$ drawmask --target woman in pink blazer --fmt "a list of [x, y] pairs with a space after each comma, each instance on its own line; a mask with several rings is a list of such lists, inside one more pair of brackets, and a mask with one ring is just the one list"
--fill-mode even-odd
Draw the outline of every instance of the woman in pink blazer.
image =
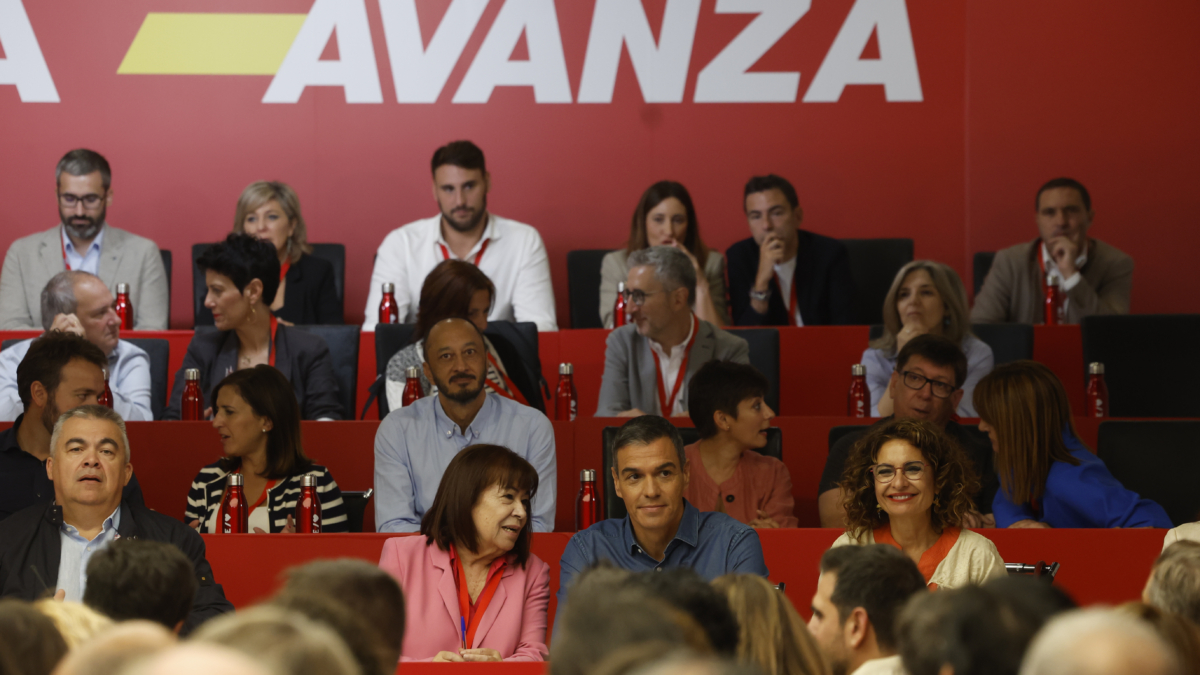
[[395, 537], [385, 542], [379, 566], [393, 575], [404, 589], [407, 625], [400, 661], [460, 662], [465, 661], [544, 661], [549, 651], [545, 643], [549, 594], [549, 566], [530, 552], [531, 536], [530, 503], [539, 483], [536, 470], [525, 460], [505, 447], [478, 444], [464, 449], [449, 463], [431, 507], [422, 519], [420, 536]]

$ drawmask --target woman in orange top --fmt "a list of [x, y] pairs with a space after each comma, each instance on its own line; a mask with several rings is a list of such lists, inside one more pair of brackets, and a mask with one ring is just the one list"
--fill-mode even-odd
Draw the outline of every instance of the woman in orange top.
[[847, 515], [847, 530], [833, 546], [881, 544], [896, 546], [914, 560], [931, 588], [955, 588], [1006, 575], [1005, 564], [991, 540], [962, 527], [964, 516], [973, 508], [971, 498], [980, 486], [962, 449], [937, 426], [921, 419], [896, 419], [874, 429], [856, 443], [850, 454], [840, 486], [844, 492], [844, 503]]

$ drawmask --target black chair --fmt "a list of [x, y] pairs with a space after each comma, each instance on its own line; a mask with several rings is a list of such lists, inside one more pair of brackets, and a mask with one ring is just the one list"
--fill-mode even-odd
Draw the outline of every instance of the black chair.
[[971, 329], [975, 336], [992, 348], [995, 366], [1019, 360], [1033, 359], [1034, 337], [1033, 326], [1028, 324], [972, 324]]
[[1126, 488], [1158, 503], [1164, 508], [1175, 525], [1196, 521], [1200, 515], [1200, 490], [1196, 490], [1194, 477], [1200, 473], [1200, 421], [1105, 421], [1100, 424], [1097, 445], [1097, 453], [1117, 480]]
[[[213, 325], [213, 318], [210, 310], [204, 307], [204, 300], [207, 291], [204, 272], [196, 263], [200, 256], [214, 244], [211, 243], [201, 243], [192, 245], [193, 296], [194, 304], [194, 326]], [[321, 244], [313, 243], [313, 256], [329, 261], [334, 268], [334, 280], [338, 306], [338, 317], [344, 316], [345, 247], [341, 244]]]
[[164, 266], [168, 289], [168, 318], [170, 315], [172, 281], [173, 259], [171, 250], [160, 249], [161, 258]]
[[1200, 378], [1200, 363], [1194, 357], [1196, 335], [1200, 335], [1200, 313], [1161, 315], [1091, 316], [1082, 320], [1082, 348], [1085, 365], [1092, 362], [1104, 363], [1111, 417], [1200, 417], [1200, 391], [1194, 385]]
[[857, 325], [882, 323], [882, 305], [898, 271], [915, 257], [913, 240], [905, 238], [882, 239], [842, 239], [848, 250], [850, 268], [855, 286], [853, 322]]
[[828, 442], [827, 451], [831, 451], [834, 446], [843, 438], [849, 434], [864, 431], [869, 428], [869, 425], [840, 425], [831, 428], [828, 435]]
[[[604, 504], [605, 518], [623, 518], [627, 513], [623, 501], [617, 497], [610, 468], [613, 466], [614, 456], [613, 444], [620, 427], [604, 427], [602, 432], [603, 454], [603, 466], [597, 470], [603, 475], [604, 487]], [[782, 433], [778, 427], [770, 427], [768, 431], [767, 445], [757, 451], [761, 454], [778, 459], [782, 461]], [[685, 445], [689, 445], [700, 440], [698, 431], [690, 426], [678, 429]]]
[[169, 360], [170, 344], [168, 340], [160, 338], [127, 338], [126, 341], [146, 351], [150, 361], [151, 389], [151, 407], [154, 420], [160, 420], [165, 409], [169, 393], [167, 387], [169, 372]]
[[993, 263], [996, 253], [989, 251], [975, 253], [973, 257], [973, 283], [974, 295], [978, 296]]
[[369, 501], [373, 494], [373, 488], [365, 491], [354, 491], [342, 490], [341, 495], [346, 508], [349, 531], [353, 533], [359, 533], [363, 532], [363, 525], [365, 509]]
[[296, 325], [295, 329], [318, 335], [326, 342], [329, 348], [343, 412], [343, 420], [355, 420], [355, 411], [358, 361], [360, 338], [360, 327], [356, 325]]
[[567, 255], [568, 275], [568, 292], [571, 328], [603, 328], [600, 318], [599, 295], [602, 260], [611, 250], [570, 250]]
[[727, 328], [728, 332], [744, 339], [748, 342], [750, 363], [767, 377], [769, 387], [764, 400], [778, 414], [779, 406], [780, 373], [779, 369], [780, 351], [778, 330], [771, 328]]

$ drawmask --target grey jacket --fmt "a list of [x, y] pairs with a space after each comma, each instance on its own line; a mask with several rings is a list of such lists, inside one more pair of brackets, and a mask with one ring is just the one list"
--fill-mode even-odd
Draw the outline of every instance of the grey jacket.
[[[106, 224], [97, 275], [115, 296], [117, 282], [130, 284], [130, 299], [134, 307], [135, 330], [164, 330], [168, 328], [168, 284], [159, 249], [153, 241]], [[65, 270], [62, 251], [61, 224], [48, 230], [18, 239], [8, 249], [0, 276], [0, 330], [43, 330], [40, 303], [42, 290], [54, 275]]]
[[[600, 292], [600, 315], [604, 328], [613, 328], [613, 314], [616, 298], [617, 285], [626, 281], [628, 274], [628, 254], [623, 248], [608, 253], [602, 260]], [[725, 257], [715, 250], [710, 250], [708, 257], [703, 266], [709, 286], [709, 292], [716, 310], [726, 323], [730, 321], [727, 309], [725, 274]]]
[[[596, 417], [608, 417], [635, 408], [651, 414], [660, 414], [657, 383], [658, 373], [648, 340], [637, 332], [635, 325], [627, 325], [612, 331], [607, 339], [604, 372]], [[688, 385], [692, 376], [707, 362], [713, 360], [726, 360], [749, 364], [748, 344], [745, 340], [702, 320], [698, 324], [696, 338], [688, 358], [687, 371], [680, 391], [685, 411], [687, 407]]]

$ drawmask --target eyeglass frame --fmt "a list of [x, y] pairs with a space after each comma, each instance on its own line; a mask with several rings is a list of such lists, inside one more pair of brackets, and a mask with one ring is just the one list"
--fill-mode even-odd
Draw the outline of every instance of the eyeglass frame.
[[[919, 391], [929, 384], [931, 393], [934, 397], [941, 399], [948, 399], [960, 388], [954, 385], [927, 377], [919, 373], [905, 370], [900, 372], [902, 383], [907, 387], [915, 391]], [[914, 378], [918, 378], [922, 381], [919, 386], [913, 386], [907, 381], [910, 376]], [[945, 395], [939, 395], [938, 390], [939, 386], [951, 388]]]
[[[879, 484], [889, 484], [896, 478], [895, 473], [892, 477], [885, 480], [880, 477], [875, 471], [879, 468], [884, 467], [892, 469], [896, 473], [905, 473], [906, 480], [913, 481], [921, 480], [926, 467], [933, 468], [928, 462], [915, 460], [910, 462], [906, 462], [898, 471], [895, 466], [888, 464], [878, 464], [870, 467], [868, 471], [872, 476], [874, 481]], [[907, 476], [907, 466], [919, 465], [918, 474], [914, 477]]]
[[[81, 204], [87, 209], [94, 209], [107, 199], [108, 195], [108, 189], [106, 188], [103, 194], [90, 193], [82, 196], [71, 193], [58, 193], [58, 199], [61, 205], [67, 208], [74, 208], [77, 204]], [[88, 201], [94, 197], [94, 203], [89, 204]]]
[[[647, 292], [640, 289], [626, 289], [619, 294], [624, 298], [627, 303], [631, 303], [638, 306], [642, 306], [648, 296], [654, 295], [667, 292], [665, 289], [656, 291]], [[635, 294], [640, 294], [642, 299], [636, 299], [636, 298]]]

